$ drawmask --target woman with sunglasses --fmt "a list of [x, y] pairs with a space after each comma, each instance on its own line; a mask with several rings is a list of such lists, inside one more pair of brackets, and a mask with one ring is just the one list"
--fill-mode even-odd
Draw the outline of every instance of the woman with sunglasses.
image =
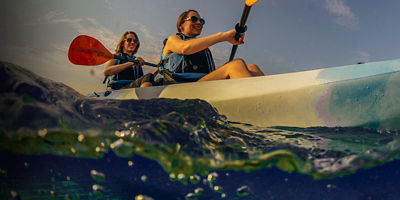
[[[143, 71], [142, 67], [145, 61], [140, 57], [135, 57], [134, 54], [136, 54], [140, 46], [140, 42], [136, 33], [131, 31], [126, 31], [120, 38], [115, 51], [116, 55], [132, 58], [138, 61], [138, 63], [130, 62], [126, 60], [111, 59], [104, 68], [104, 76], [113, 76], [111, 79], [111, 88], [113, 89], [118, 89], [122, 87], [126, 88], [133, 87], [146, 87], [154, 85], [154, 74], [150, 73], [143, 75]], [[120, 84], [116, 84], [115, 88], [113, 88], [113, 83], [117, 82]], [[157, 73], [158, 70], [152, 73]]]
[[[171, 72], [174, 80], [179, 82], [203, 81], [242, 78], [256, 76], [262, 76], [265, 74], [254, 64], [247, 64], [241, 59], [235, 59], [232, 61], [227, 63], [215, 70], [214, 62], [212, 58], [211, 53], [208, 48], [209, 47], [217, 43], [226, 41], [232, 44], [237, 45], [243, 44], [244, 35], [241, 36], [237, 42], [235, 39], [236, 32], [234, 29], [226, 32], [221, 32], [211, 35], [199, 38], [196, 37], [201, 34], [202, 29], [205, 22], [200, 16], [198, 12], [194, 10], [189, 10], [184, 12], [178, 17], [177, 24], [178, 33], [170, 36], [165, 45], [162, 54], [162, 59], [164, 64], [164, 68]], [[165, 72], [164, 74], [164, 83], [165, 81]]]

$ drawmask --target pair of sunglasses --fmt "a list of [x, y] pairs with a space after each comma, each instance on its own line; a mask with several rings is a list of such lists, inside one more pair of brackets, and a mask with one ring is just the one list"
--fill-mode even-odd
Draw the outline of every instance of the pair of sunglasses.
[[206, 24], [205, 23], [205, 20], [202, 18], [199, 19], [199, 18], [195, 16], [191, 16], [191, 17], [184, 19], [184, 21], [189, 21], [190, 20], [194, 23], [195, 23], [199, 20], [202, 25]]
[[129, 43], [132, 42], [132, 41], [137, 44], [139, 43], [139, 40], [137, 39], [133, 40], [133, 38], [126, 38], [128, 39], [124, 39]]

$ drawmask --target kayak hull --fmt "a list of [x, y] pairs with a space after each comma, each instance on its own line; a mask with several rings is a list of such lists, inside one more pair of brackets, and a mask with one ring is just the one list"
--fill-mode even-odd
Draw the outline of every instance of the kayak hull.
[[207, 101], [217, 109], [219, 113], [227, 116], [228, 120], [268, 127], [280, 126], [305, 127], [323, 126], [328, 127], [362, 127], [374, 129], [400, 130], [400, 60], [394, 60], [346, 66], [299, 72], [275, 75], [229, 80], [223, 80], [180, 84], [142, 88], [121, 89], [113, 92], [105, 98], [118, 99], [139, 99], [162, 98], [193, 99], [201, 99]]

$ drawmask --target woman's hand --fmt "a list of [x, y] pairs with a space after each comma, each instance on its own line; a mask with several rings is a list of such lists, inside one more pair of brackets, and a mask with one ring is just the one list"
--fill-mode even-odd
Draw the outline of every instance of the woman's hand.
[[144, 59], [143, 59], [140, 57], [136, 57], [136, 59], [138, 62], [138, 64], [134, 64], [138, 66], [143, 66], [144, 64]]
[[236, 33], [237, 33], [235, 29], [232, 29], [232, 30], [225, 32], [223, 32], [223, 34], [224, 40], [229, 42], [234, 45], [237, 45], [244, 44], [244, 34], [241, 34], [241, 35], [238, 41], [236, 41], [235, 37]]

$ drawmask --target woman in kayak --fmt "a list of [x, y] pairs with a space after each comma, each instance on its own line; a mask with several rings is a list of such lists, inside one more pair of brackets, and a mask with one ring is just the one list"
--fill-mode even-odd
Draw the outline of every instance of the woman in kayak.
[[244, 35], [241, 36], [237, 42], [235, 39], [236, 32], [234, 29], [226, 32], [221, 32], [211, 35], [199, 38], [195, 38], [201, 34], [202, 29], [205, 22], [200, 16], [198, 12], [194, 10], [189, 10], [184, 12], [178, 17], [177, 24], [178, 33], [170, 36], [165, 45], [162, 54], [162, 58], [165, 68], [172, 72], [173, 78], [179, 82], [202, 81], [242, 78], [257, 76], [263, 76], [264, 74], [256, 64], [247, 64], [241, 59], [235, 59], [227, 63], [215, 70], [214, 62], [210, 50], [207, 48], [215, 44], [226, 41], [236, 45], [243, 44]]
[[[140, 46], [140, 42], [136, 33], [132, 31], [126, 31], [120, 38], [118, 43], [116, 47], [115, 53], [120, 56], [129, 57], [134, 59], [138, 61], [138, 63], [130, 62], [126, 60], [112, 59], [108, 62], [104, 68], [104, 76], [112, 76], [112, 82], [125, 82], [122, 83], [124, 88], [133, 87], [146, 87], [154, 85], [154, 74], [150, 73], [143, 75], [143, 71], [142, 67], [144, 63], [143, 58], [134, 56], [137, 52]], [[158, 70], [152, 73], [157, 73]]]

